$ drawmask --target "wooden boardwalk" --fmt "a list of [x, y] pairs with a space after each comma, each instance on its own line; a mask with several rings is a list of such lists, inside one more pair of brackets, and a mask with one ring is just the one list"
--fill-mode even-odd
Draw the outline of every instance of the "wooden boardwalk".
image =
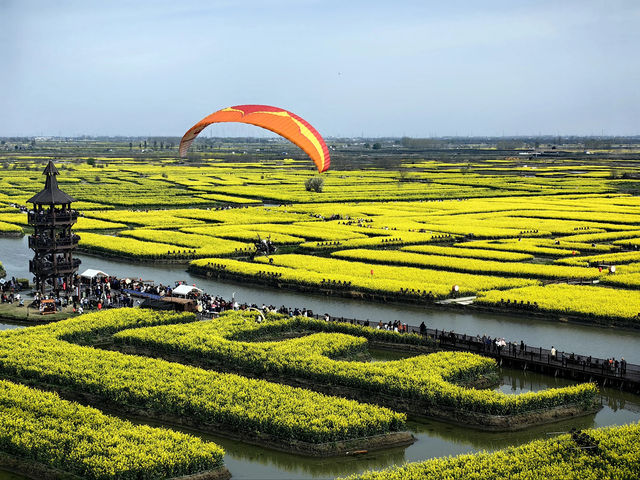
[[[508, 342], [504, 347], [498, 347], [494, 338], [483, 341], [482, 337], [428, 328], [424, 334], [436, 341], [436, 348], [444, 350], [462, 351], [475, 353], [494, 358], [501, 365], [539, 372], [550, 375], [573, 379], [580, 381], [588, 381], [595, 382], [601, 385], [640, 394], [640, 365], [627, 363], [624, 367], [619, 363], [617, 368], [606, 359], [599, 358], [583, 354], [576, 354], [557, 351], [555, 357], [551, 355], [551, 351], [545, 348]], [[365, 321], [340, 317], [330, 317], [330, 321], [339, 321], [361, 325], [365, 325]], [[420, 334], [420, 328], [415, 326], [407, 326], [408, 332]], [[396, 350], [402, 350], [402, 345], [397, 345]], [[373, 322], [369, 326], [375, 328], [377, 324]], [[322, 315], [315, 318], [323, 319]]]

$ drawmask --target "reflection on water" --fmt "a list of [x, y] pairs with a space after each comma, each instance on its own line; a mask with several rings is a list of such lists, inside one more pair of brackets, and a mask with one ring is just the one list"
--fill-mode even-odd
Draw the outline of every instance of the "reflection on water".
[[303, 457], [270, 450], [214, 436], [205, 436], [226, 448], [225, 463], [236, 479], [289, 479], [312, 478], [332, 478], [370, 469], [382, 469], [389, 465], [403, 463], [405, 459], [405, 454], [402, 448], [397, 448], [363, 455], [326, 458]]
[[[363, 457], [330, 459], [303, 458], [214, 437], [208, 437], [224, 446], [227, 452], [226, 461], [235, 478], [248, 479], [290, 479], [333, 478], [372, 469], [379, 469], [395, 464], [424, 460], [429, 458], [475, 452], [481, 450], [494, 450], [552, 436], [569, 431], [573, 427], [578, 429], [593, 428], [640, 421], [640, 397], [610, 389], [603, 389], [600, 396], [603, 408], [595, 414], [532, 428], [518, 432], [488, 432], [432, 420], [408, 421], [408, 428], [418, 440], [408, 448], [371, 453]], [[502, 384], [497, 389], [510, 393], [520, 393], [554, 387], [560, 387], [574, 383], [568, 380], [545, 376], [540, 374], [510, 369], [502, 369]], [[371, 352], [375, 361], [389, 361], [407, 357], [395, 353], [377, 350]]]

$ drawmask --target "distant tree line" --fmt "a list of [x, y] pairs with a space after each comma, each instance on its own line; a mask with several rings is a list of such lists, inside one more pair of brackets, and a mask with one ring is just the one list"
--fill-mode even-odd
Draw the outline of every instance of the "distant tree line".
[[432, 138], [420, 138], [402, 137], [401, 140], [401, 145], [404, 147], [414, 149], [435, 149], [442, 148], [447, 146], [448, 142], [442, 139]]

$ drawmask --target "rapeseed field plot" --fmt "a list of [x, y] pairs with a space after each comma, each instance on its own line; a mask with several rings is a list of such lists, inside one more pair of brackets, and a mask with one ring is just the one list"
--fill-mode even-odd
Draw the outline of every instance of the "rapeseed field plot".
[[222, 210], [185, 209], [174, 211], [175, 216], [202, 221], [221, 224], [243, 224], [266, 223], [290, 223], [302, 221], [309, 221], [311, 217], [307, 214], [301, 214], [289, 212], [280, 209], [265, 207], [249, 207], [245, 208]]
[[[128, 226], [124, 224], [110, 221], [94, 219], [89, 217], [79, 216], [77, 222], [73, 226], [74, 229], [79, 230], [115, 230], [125, 228]], [[21, 226], [28, 226], [27, 215], [24, 213], [14, 213], [0, 212], [0, 221], [4, 223], [8, 223]]]
[[[452, 287], [459, 286], [458, 294], [474, 295], [486, 290], [538, 285], [540, 281], [599, 281], [609, 289], [638, 289], [640, 230], [639, 199], [621, 191], [621, 182], [635, 182], [612, 173], [618, 162], [595, 164], [569, 159], [562, 163], [539, 159], [492, 159], [467, 163], [406, 158], [395, 167], [370, 166], [348, 170], [335, 168], [324, 174], [323, 192], [307, 192], [303, 183], [310, 177], [304, 162], [294, 159], [269, 158], [248, 160], [224, 150], [232, 161], [201, 153], [181, 164], [167, 152], [150, 162], [121, 151], [111, 157], [100, 154], [59, 161], [61, 186], [79, 201], [72, 205], [82, 213], [73, 229], [79, 233], [81, 249], [140, 260], [194, 261], [191, 269], [204, 274], [239, 277], [261, 283], [322, 287], [333, 293], [428, 302], [452, 296]], [[26, 213], [15, 208], [41, 189], [43, 156], [6, 156], [0, 170], [0, 234], [17, 236], [29, 231]], [[284, 255], [253, 259], [257, 237], [270, 239]], [[617, 273], [600, 272], [598, 265], [617, 265]]]
[[502, 211], [499, 215], [495, 213], [484, 213], [462, 214], [451, 217], [432, 217], [427, 221], [437, 224], [445, 225], [452, 224], [459, 228], [459, 226], [467, 226], [473, 228], [490, 225], [494, 228], [507, 228], [516, 231], [509, 236], [527, 236], [531, 232], [541, 235], [567, 235], [580, 231], [603, 232], [605, 228], [618, 228], [614, 225], [591, 222], [581, 222], [570, 220], [554, 220], [528, 217], [519, 210], [513, 211]]
[[[416, 246], [403, 247], [402, 250], [410, 252], [421, 253], [425, 254], [447, 256], [469, 258], [477, 258], [487, 260], [512, 261], [516, 262], [527, 261], [533, 259], [533, 255], [528, 254], [494, 250], [457, 247], [448, 247], [432, 245], [420, 245]], [[461, 245], [465, 245], [463, 242]]]
[[640, 292], [636, 290], [625, 290], [596, 286], [555, 284], [541, 286], [531, 286], [503, 291], [491, 291], [481, 292], [476, 301], [481, 304], [507, 306], [507, 302], [525, 304], [536, 310], [550, 312], [562, 315], [580, 314], [604, 324], [615, 323], [637, 328], [640, 314]]
[[[334, 360], [329, 357], [348, 353], [352, 354], [366, 350], [366, 339], [420, 343], [422, 339], [417, 334], [406, 338], [396, 332], [342, 324], [335, 324], [303, 317], [291, 318], [275, 315], [267, 318], [265, 323], [249, 321], [246, 314], [239, 312], [228, 312], [215, 322], [196, 323], [127, 330], [116, 334], [116, 342], [147, 347], [155, 351], [183, 354], [192, 359], [218, 362], [222, 365], [233, 365], [238, 372], [250, 372], [260, 375], [276, 375], [283, 379], [290, 377], [305, 378], [320, 385], [331, 385], [355, 388], [363, 392], [383, 392], [393, 397], [412, 398], [419, 402], [422, 408], [443, 407], [494, 415], [512, 415], [569, 404], [584, 403], [590, 405], [597, 389], [591, 383], [521, 395], [508, 395], [501, 392], [465, 388], [468, 384], [478, 377], [495, 371], [495, 361], [477, 355], [460, 352], [441, 352], [391, 362], [373, 363]], [[242, 340], [259, 338], [262, 334], [291, 331], [309, 332], [309, 335], [290, 340], [261, 342]]]
[[105, 415], [98, 410], [61, 399], [58, 395], [37, 390], [0, 379], [0, 444], [4, 452], [28, 459], [42, 466], [77, 475], [81, 478], [97, 480], [101, 479], [142, 480], [174, 477], [201, 473], [220, 468], [223, 464], [224, 449], [211, 442], [206, 442], [194, 436], [165, 429], [134, 424], [116, 417]]
[[96, 401], [127, 411], [143, 412], [146, 417], [163, 419], [170, 416], [200, 428], [210, 424], [219, 431], [241, 434], [251, 439], [259, 439], [265, 434], [284, 445], [306, 442], [316, 444], [380, 435], [400, 430], [405, 426], [406, 416], [382, 407], [320, 394], [307, 390], [231, 374], [221, 373], [162, 360], [87, 347], [73, 342], [87, 343], [97, 336], [108, 337], [126, 329], [196, 321], [194, 314], [160, 313], [144, 309], [118, 309], [90, 314], [44, 326], [0, 333], [0, 370], [4, 377], [17, 381], [39, 382], [62, 390], [89, 395]]
[[72, 228], [75, 230], [117, 230], [122, 229], [127, 227], [127, 225], [120, 223], [110, 221], [94, 219], [88, 217], [80, 216], [77, 221]]
[[640, 236], [640, 230], [634, 229], [632, 230], [618, 231], [590, 234], [579, 234], [566, 236], [562, 240], [565, 242], [592, 242], [590, 243], [611, 242], [616, 244], [618, 240], [631, 239]]
[[638, 478], [640, 472], [640, 425], [636, 424], [599, 429], [591, 429], [573, 434], [565, 434], [549, 439], [533, 441], [518, 447], [512, 447], [492, 452], [483, 452], [411, 463], [376, 472], [372, 471], [350, 476], [340, 480], [437, 480], [441, 479], [496, 480], [511, 478], [561, 479], [565, 480], [600, 479], [625, 479]]
[[579, 266], [604, 265], [614, 265], [638, 262], [640, 262], [640, 251], [634, 251], [630, 252], [604, 253], [593, 255], [557, 259], [555, 263], [559, 264]]
[[461, 295], [471, 295], [483, 289], [490, 288], [504, 289], [519, 286], [537, 284], [536, 280], [474, 275], [462, 273], [405, 267], [381, 266], [352, 261], [325, 259], [319, 260], [313, 256], [296, 255], [296, 260], [279, 258], [280, 262], [271, 263], [258, 257], [253, 263], [221, 258], [208, 258], [195, 260], [190, 263], [195, 272], [200, 272], [206, 275], [221, 275], [287, 285], [293, 288], [300, 286], [311, 286], [316, 291], [326, 290], [334, 293], [347, 292], [355, 292], [357, 297], [367, 293], [378, 295], [383, 298], [400, 295], [404, 298], [431, 300], [449, 296], [454, 285], [459, 285]]
[[137, 240], [133, 238], [123, 237], [115, 237], [86, 232], [80, 232], [81, 238], [80, 247], [96, 252], [98, 252], [136, 258], [153, 257], [169, 257], [174, 252], [182, 254], [186, 254], [187, 250], [172, 244]]
[[551, 265], [473, 259], [433, 254], [424, 254], [401, 251], [353, 249], [355, 250], [345, 250], [332, 253], [334, 257], [345, 259], [352, 259], [383, 264], [417, 266], [422, 266], [432, 268], [441, 268], [451, 271], [458, 271], [482, 274], [492, 274], [506, 276], [512, 276], [528, 278], [573, 279], [597, 279], [600, 275], [598, 270], [578, 267], [566, 267]]
[[[155, 242], [159, 244], [163, 242], [171, 242], [171, 245], [177, 247], [172, 249], [172, 251], [183, 251], [184, 248], [193, 249], [192, 257], [215, 256], [219, 255], [222, 256], [230, 255], [240, 250], [248, 249], [250, 245], [246, 243], [203, 235], [193, 234], [174, 231], [137, 229], [120, 232], [121, 236], [129, 237], [147, 242]], [[169, 256], [169, 253], [163, 253]]]
[[206, 224], [200, 220], [176, 216], [182, 210], [162, 210], [158, 211], [150, 210], [135, 211], [131, 210], [118, 210], [117, 213], [109, 211], [97, 211], [85, 212], [86, 217], [109, 221], [115, 217], [119, 222], [138, 226], [142, 226], [152, 228], [179, 228], [189, 226]]
[[185, 227], [180, 229], [182, 232], [221, 238], [225, 238], [242, 242], [248, 242], [255, 241], [258, 235], [262, 238], [269, 238], [272, 243], [279, 244], [300, 244], [305, 241], [304, 238], [286, 234], [273, 232], [270, 228], [270, 224], [235, 224], [231, 225], [219, 224], [194, 227]]
[[258, 204], [262, 203], [260, 200], [252, 198], [235, 196], [222, 194], [202, 194], [197, 196], [207, 201], [212, 202], [219, 202], [229, 204]]
[[18, 225], [1, 221], [0, 222], [0, 232], [4, 234], [21, 234], [23, 233], [23, 229]]
[[576, 255], [581, 253], [583, 248], [589, 250], [598, 248], [606, 252], [610, 251], [612, 247], [604, 245], [593, 247], [589, 244], [575, 243], [569, 243], [562, 239], [563, 241], [543, 238], [519, 238], [513, 239], [485, 240], [478, 240], [456, 243], [455, 246], [470, 249], [477, 249], [496, 250], [508, 252], [518, 252], [546, 257], [559, 257]]
[[615, 275], [611, 275], [604, 277], [601, 281], [601, 283], [615, 287], [634, 289], [640, 289], [640, 264], [635, 264], [633, 268], [634, 271], [627, 271], [624, 267], [620, 267], [619, 272]]
[[536, 280], [485, 275], [480, 274], [475, 275], [442, 270], [392, 266], [330, 258], [321, 258], [305, 255], [290, 254], [271, 256], [272, 262], [262, 258], [255, 260], [266, 263], [270, 266], [280, 266], [299, 271], [298, 277], [302, 280], [307, 272], [314, 272], [316, 280], [319, 276], [325, 275], [327, 279], [333, 277], [347, 281], [354, 281], [373, 290], [384, 291], [386, 285], [393, 291], [398, 292], [402, 289], [408, 290], [425, 291], [433, 290], [434, 294], [441, 295], [450, 293], [452, 285], [458, 285], [461, 293], [474, 293], [491, 285], [496, 285], [492, 288], [507, 288], [511, 285], [518, 284], [538, 284]]
[[[8, 223], [12, 223], [16, 225], [23, 225], [23, 226], [28, 224], [27, 219], [27, 215], [24, 213], [0, 213], [0, 221]], [[15, 209], [12, 211], [15, 212]]]

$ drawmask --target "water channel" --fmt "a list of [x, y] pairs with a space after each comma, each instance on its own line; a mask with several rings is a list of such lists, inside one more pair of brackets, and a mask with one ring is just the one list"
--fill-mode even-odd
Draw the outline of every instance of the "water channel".
[[[305, 307], [322, 314], [326, 312], [333, 316], [386, 321], [398, 319], [410, 325], [419, 325], [423, 320], [429, 328], [452, 330], [460, 333], [498, 336], [519, 343], [522, 339], [527, 345], [549, 347], [554, 346], [560, 351], [589, 355], [602, 358], [623, 357], [630, 363], [640, 364], [640, 331], [632, 331], [548, 321], [519, 316], [458, 310], [447, 310], [422, 306], [372, 303], [360, 300], [284, 291], [270, 287], [196, 277], [186, 271], [186, 265], [129, 263], [97, 256], [75, 255], [82, 260], [80, 271], [89, 268], [97, 269], [121, 278], [139, 278], [173, 286], [174, 282], [179, 280], [194, 284], [208, 293], [230, 299], [233, 295], [240, 303], [271, 304], [276, 306]], [[32, 276], [28, 271], [28, 260], [32, 258], [32, 251], [28, 249], [26, 236], [22, 238], [0, 238], [0, 260], [4, 265], [7, 275], [31, 280]]]
[[[183, 265], [148, 265], [123, 262], [86, 255], [77, 255], [83, 261], [80, 269], [95, 268], [119, 277], [134, 277], [171, 285], [179, 279], [194, 284], [210, 293], [229, 298], [233, 295], [240, 302], [307, 307], [318, 313], [328, 312], [332, 315], [384, 321], [398, 319], [412, 325], [424, 321], [429, 327], [473, 334], [477, 333], [503, 336], [508, 340], [523, 340], [529, 345], [554, 346], [560, 350], [603, 357], [624, 356], [630, 363], [640, 363], [640, 333], [535, 320], [521, 317], [462, 311], [451, 311], [408, 305], [376, 304], [355, 300], [286, 292], [271, 288], [204, 279], [187, 274]], [[485, 450], [493, 450], [564, 432], [573, 427], [586, 428], [623, 424], [640, 420], [640, 397], [611, 389], [602, 389], [600, 397], [603, 407], [597, 414], [516, 432], [489, 433], [435, 421], [409, 421], [409, 428], [418, 440], [410, 447], [352, 457], [317, 459], [291, 455], [214, 436], [198, 435], [222, 445], [227, 453], [224, 461], [235, 479], [268, 480], [328, 479], [357, 472], [436, 457]], [[502, 369], [502, 383], [498, 388], [507, 393], [518, 393], [571, 384], [570, 380], [510, 369]], [[29, 278], [28, 263], [31, 256], [25, 239], [0, 238], [0, 258], [9, 276]], [[387, 361], [398, 356], [382, 352], [372, 352], [375, 361]], [[16, 480], [24, 478], [8, 472], [0, 472], [0, 480]], [[13, 327], [0, 324], [0, 329]]]

